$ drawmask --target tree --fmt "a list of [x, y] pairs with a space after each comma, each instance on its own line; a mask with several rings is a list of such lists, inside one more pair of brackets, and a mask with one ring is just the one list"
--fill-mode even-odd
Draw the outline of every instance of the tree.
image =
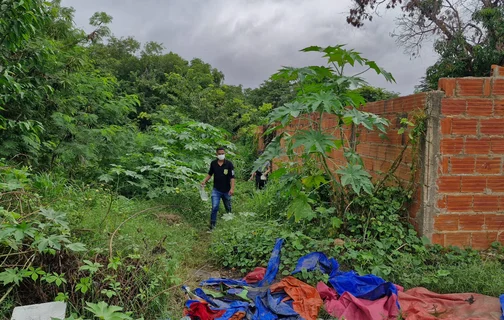
[[392, 99], [398, 97], [399, 97], [399, 93], [393, 92], [388, 91], [382, 88], [378, 88], [370, 86], [362, 86], [362, 87], [352, 90], [352, 92], [356, 93], [363, 97], [364, 98], [366, 102], [371, 102]]
[[272, 105], [274, 109], [294, 99], [296, 95], [296, 93], [292, 85], [288, 81], [282, 80], [269, 79], [263, 82], [258, 88], [252, 89], [246, 89], [245, 92], [247, 101], [255, 107], [258, 108], [267, 103]]
[[350, 11], [347, 22], [356, 27], [361, 27], [366, 20], [371, 21], [374, 13], [381, 5], [385, 5], [387, 10], [400, 6], [404, 13], [398, 20], [398, 31], [394, 33], [398, 43], [404, 47], [406, 52], [416, 55], [424, 42], [434, 37], [435, 42], [434, 49], [440, 57], [436, 64], [428, 69], [423, 83], [419, 89], [437, 88], [437, 81], [442, 77], [489, 76], [491, 64], [504, 64], [504, 0], [481, 0], [467, 1], [445, 0], [353, 0], [354, 6]]
[[53, 4], [54, 10], [42, 0], [13, 1], [9, 0], [1, 2], [0, 20], [0, 157], [8, 156], [13, 157], [21, 156], [26, 157], [40, 150], [40, 136], [44, 128], [37, 115], [48, 112], [48, 107], [41, 103], [52, 93], [52, 85], [55, 80], [54, 74], [58, 67], [58, 63], [69, 71], [79, 64], [79, 59], [58, 61], [51, 56], [59, 49], [57, 42], [51, 40], [61, 36], [60, 31], [62, 25], [68, 24], [68, 11], [57, 10], [58, 3]]
[[[331, 186], [331, 201], [338, 207], [339, 214], [343, 214], [349, 193], [359, 194], [363, 191], [371, 194], [374, 190], [370, 174], [365, 170], [363, 161], [356, 151], [356, 145], [345, 134], [345, 130], [353, 126], [385, 132], [388, 121], [372, 113], [365, 112], [360, 109], [366, 100], [358, 93], [348, 89], [353, 85], [366, 86], [367, 82], [357, 74], [352, 76], [345, 75], [344, 69], [352, 64], [372, 70], [390, 82], [396, 82], [391, 74], [378, 66], [374, 61], [368, 60], [352, 49], [345, 49], [343, 45], [324, 47], [313, 46], [300, 50], [306, 52], [319, 52], [328, 62], [327, 67], [311, 66], [301, 68], [285, 67], [272, 77], [296, 83], [297, 97], [291, 102], [272, 110], [269, 116], [269, 124], [274, 126], [265, 133], [281, 130], [280, 134], [269, 144], [263, 154], [255, 163], [254, 171], [266, 160], [283, 156], [285, 166], [276, 171], [284, 175], [291, 183], [283, 190], [294, 199], [287, 209], [287, 214], [296, 220], [305, 219], [311, 220], [316, 216], [310, 205], [317, 202], [313, 197], [321, 186]], [[346, 163], [342, 164], [335, 162], [331, 155], [338, 151], [342, 152]], [[323, 124], [328, 117], [336, 118], [334, 127], [327, 128]], [[297, 121], [301, 121], [290, 130], [284, 129]]]
[[109, 36], [112, 33], [107, 25], [112, 22], [113, 18], [104, 12], [96, 12], [90, 19], [90, 24], [96, 28], [92, 33], [87, 36], [87, 39], [94, 43], [100, 41], [104, 38]]

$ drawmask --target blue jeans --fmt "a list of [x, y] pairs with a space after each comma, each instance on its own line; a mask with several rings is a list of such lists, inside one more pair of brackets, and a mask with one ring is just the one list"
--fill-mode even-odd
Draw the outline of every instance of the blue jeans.
[[210, 223], [211, 228], [214, 228], [216, 224], [217, 219], [217, 215], [219, 208], [221, 198], [223, 202], [226, 210], [229, 214], [231, 211], [231, 197], [228, 192], [224, 193], [219, 191], [215, 189], [213, 189], [211, 195], [212, 203], [212, 207]]

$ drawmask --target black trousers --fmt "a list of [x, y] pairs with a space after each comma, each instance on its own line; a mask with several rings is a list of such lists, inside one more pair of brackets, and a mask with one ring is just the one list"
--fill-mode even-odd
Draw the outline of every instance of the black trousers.
[[256, 172], [256, 177], [255, 175], [256, 181], [256, 189], [262, 190], [265, 187], [267, 180], [261, 180], [262, 173], [258, 172]]

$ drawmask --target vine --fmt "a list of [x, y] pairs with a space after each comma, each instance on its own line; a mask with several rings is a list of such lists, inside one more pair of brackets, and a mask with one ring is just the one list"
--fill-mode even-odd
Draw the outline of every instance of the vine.
[[404, 134], [408, 126], [410, 130], [407, 137], [409, 138], [392, 164], [389, 170], [385, 174], [375, 188], [375, 193], [379, 191], [383, 188], [388, 179], [395, 178], [396, 181], [400, 181], [395, 175], [396, 170], [403, 161], [404, 155], [410, 146], [411, 148], [411, 155], [412, 161], [410, 169], [410, 180], [406, 188], [404, 188], [406, 194], [411, 195], [411, 193], [415, 187], [416, 183], [415, 182], [420, 162], [420, 157], [422, 142], [425, 136], [427, 126], [426, 122], [427, 118], [425, 111], [419, 109], [411, 114], [411, 121], [407, 118], [402, 118], [400, 123], [404, 126], [398, 130], [398, 134]]

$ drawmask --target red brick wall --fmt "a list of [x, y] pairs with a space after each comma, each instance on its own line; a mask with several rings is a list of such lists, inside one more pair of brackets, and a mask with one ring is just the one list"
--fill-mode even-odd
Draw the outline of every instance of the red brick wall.
[[[412, 180], [411, 167], [413, 159], [412, 152], [412, 147], [408, 145], [409, 127], [400, 136], [397, 131], [402, 127], [401, 122], [402, 117], [411, 119], [414, 113], [425, 109], [430, 94], [421, 93], [389, 100], [370, 103], [365, 106], [364, 111], [371, 112], [388, 120], [390, 124], [386, 134], [376, 131], [370, 131], [359, 127], [355, 140], [358, 141], [357, 151], [362, 158], [366, 169], [371, 173], [375, 182], [380, 180], [391, 168], [393, 163], [404, 149], [402, 161], [394, 173], [395, 177], [406, 186]], [[419, 224], [417, 220], [418, 213], [420, 209], [421, 190], [419, 190], [409, 209], [410, 221], [419, 231]], [[325, 132], [339, 138], [340, 134], [337, 129], [337, 118], [332, 115], [325, 115], [323, 122], [323, 128]], [[329, 163], [331, 169], [337, 170], [341, 166], [346, 165], [342, 150], [335, 150], [328, 156], [332, 159]], [[307, 119], [300, 119], [293, 122], [283, 130], [292, 134], [296, 130], [305, 128], [310, 125]], [[351, 141], [352, 131], [351, 127], [346, 127], [343, 134]], [[318, 115], [313, 114], [311, 118], [316, 119]], [[277, 163], [286, 159], [277, 159]], [[417, 173], [417, 180], [420, 176], [421, 172]]]
[[498, 68], [494, 67], [494, 78], [441, 79], [440, 86], [447, 96], [441, 102], [439, 164], [437, 182], [438, 193], [436, 207], [437, 214], [433, 217], [432, 242], [443, 245], [470, 246], [477, 249], [487, 248], [492, 242], [504, 240], [504, 182], [503, 169], [504, 147], [504, 79], [499, 79]]
[[[504, 67], [492, 66], [493, 77], [484, 78], [472, 78], [440, 79], [439, 86], [440, 92], [417, 94], [390, 100], [366, 104], [365, 110], [381, 116], [390, 121], [390, 126], [386, 135], [387, 139], [381, 138], [379, 132], [360, 130], [357, 139], [359, 143], [357, 150], [363, 159], [365, 166], [377, 180], [388, 170], [408, 141], [408, 131], [398, 136], [397, 130], [401, 127], [400, 119], [406, 117], [411, 118], [413, 113], [420, 109], [428, 114], [427, 131], [420, 158], [412, 159], [411, 149], [406, 149], [402, 162], [395, 173], [399, 181], [406, 182], [411, 180], [411, 161], [420, 161], [421, 165], [415, 179], [419, 187], [415, 194], [413, 204], [409, 209], [410, 219], [421, 235], [425, 235], [435, 243], [443, 245], [470, 246], [479, 249], [486, 248], [494, 241], [504, 241]], [[339, 137], [339, 132], [335, 131], [336, 118], [327, 115], [323, 126], [326, 132]], [[335, 151], [330, 155], [334, 163], [333, 168], [345, 163], [341, 151]], [[308, 120], [298, 120], [285, 129], [290, 132], [309, 125]], [[352, 131], [348, 128], [344, 133], [347, 137], [351, 137]]]
[[[364, 111], [371, 112], [389, 120], [390, 124], [387, 134], [383, 135], [378, 131], [371, 131], [360, 128], [356, 139], [359, 143], [357, 147], [357, 151], [361, 156], [364, 162], [365, 167], [372, 173], [375, 178], [379, 177], [388, 171], [407, 143], [408, 139], [409, 129], [399, 136], [398, 129], [401, 128], [400, 120], [407, 117], [411, 118], [412, 112], [424, 109], [427, 94], [423, 93], [389, 100], [370, 103], [365, 106]], [[404, 160], [396, 171], [398, 178], [404, 181], [410, 181], [410, 169], [412, 158], [409, 146], [407, 150], [404, 154]], [[323, 128], [325, 132], [334, 135], [337, 140], [341, 136], [337, 129], [337, 118], [332, 115], [324, 115]], [[329, 155], [332, 161], [330, 164], [333, 169], [337, 169], [337, 165], [345, 165], [345, 161], [342, 150], [335, 150]], [[306, 128], [309, 124], [308, 120], [303, 119], [293, 121], [284, 131], [292, 134], [296, 130]], [[344, 131], [344, 136], [351, 140], [352, 130], [349, 126]], [[313, 119], [317, 118], [317, 115], [312, 115]]]
[[[389, 100], [370, 103], [366, 105], [365, 110], [376, 114], [388, 120], [390, 124], [387, 131], [386, 139], [383, 139], [383, 135], [378, 131], [370, 131], [366, 130], [362, 131], [358, 138], [359, 143], [357, 151], [363, 159], [366, 169], [370, 171], [375, 182], [380, 181], [390, 169], [403, 150], [401, 164], [395, 169], [394, 176], [405, 188], [413, 180], [418, 184], [420, 178], [422, 174], [421, 165], [413, 178], [411, 169], [414, 161], [420, 161], [418, 155], [414, 158], [412, 146], [408, 144], [410, 131], [408, 127], [403, 134], [398, 134], [398, 130], [402, 127], [401, 122], [401, 118], [407, 118], [412, 121], [413, 114], [424, 111], [430, 98], [428, 93], [421, 93]], [[409, 222], [413, 224], [417, 231], [421, 232], [419, 218], [419, 212], [421, 209], [422, 189], [416, 189], [416, 192], [408, 209], [409, 215]]]
[[427, 94], [423, 93], [394, 99], [386, 101], [373, 102], [366, 105], [365, 111], [374, 113], [388, 120], [390, 124], [385, 140], [380, 131], [375, 131], [361, 130], [360, 134], [358, 138], [359, 144], [356, 150], [362, 157], [366, 167], [372, 173], [375, 178], [379, 177], [388, 172], [391, 167], [393, 162], [397, 159], [403, 149], [407, 148], [403, 155], [403, 162], [400, 164], [395, 173], [396, 177], [405, 182], [411, 181], [411, 172], [410, 168], [412, 164], [411, 146], [406, 147], [408, 140], [409, 129], [399, 136], [398, 131], [402, 126], [400, 122], [402, 118], [411, 118], [413, 113], [425, 108]]

